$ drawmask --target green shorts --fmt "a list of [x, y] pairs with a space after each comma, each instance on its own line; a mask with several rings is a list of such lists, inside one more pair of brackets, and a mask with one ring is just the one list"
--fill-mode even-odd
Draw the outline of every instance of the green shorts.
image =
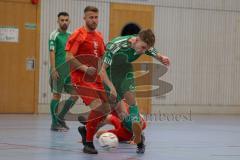
[[54, 93], [69, 93], [69, 94], [73, 93], [74, 88], [71, 83], [71, 79], [72, 78], [68, 77], [64, 79], [62, 78], [57, 79], [59, 80], [54, 80], [51, 78], [50, 77], [50, 82], [51, 92]]
[[[110, 80], [113, 84], [115, 88], [118, 95], [117, 99], [118, 99], [119, 102], [122, 98], [123, 99], [125, 93], [129, 91], [134, 92], [135, 92], [136, 86], [135, 88], [135, 83], [133, 71], [132, 65], [129, 63], [124, 64], [126, 65], [122, 65], [110, 66], [107, 71], [108, 75], [108, 76]], [[107, 86], [106, 89], [109, 93], [109, 89]]]
[[59, 67], [57, 70], [59, 75], [59, 79], [55, 80], [53, 80], [50, 74], [49, 84], [50, 82], [51, 92], [54, 93], [61, 93], [59, 94], [64, 93], [73, 94], [74, 92], [74, 87], [72, 86], [70, 74], [69, 68], [66, 68], [66, 65], [63, 69], [63, 67]]

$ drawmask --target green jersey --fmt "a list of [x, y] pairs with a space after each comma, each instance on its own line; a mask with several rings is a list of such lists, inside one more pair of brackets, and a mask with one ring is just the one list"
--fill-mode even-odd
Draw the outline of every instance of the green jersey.
[[[124, 64], [133, 62], [141, 56], [141, 54], [137, 54], [135, 50], [132, 47], [131, 49], [131, 44], [128, 40], [135, 36], [130, 35], [132, 36], [121, 36], [114, 39], [107, 44], [107, 48], [104, 57], [104, 63], [105, 63], [111, 66], [120, 65], [122, 66]], [[156, 56], [158, 51], [154, 48], [150, 48], [152, 49], [147, 50], [144, 54], [154, 57]]]
[[[60, 77], [56, 80], [53, 80], [51, 76], [50, 77], [50, 81], [51, 91], [54, 93], [63, 93], [65, 90], [67, 93], [71, 93], [72, 89], [73, 90], [70, 84], [71, 84], [70, 73], [70, 68], [68, 64], [66, 62], [66, 54], [65, 47], [67, 40], [71, 33], [69, 32], [60, 32], [59, 30], [55, 30], [50, 34], [49, 45], [49, 51], [54, 51], [55, 55], [55, 66], [57, 70]], [[50, 73], [51, 75], [51, 71], [50, 69]]]
[[[107, 74], [109, 78], [112, 82], [115, 87], [118, 94], [118, 100], [120, 100], [127, 91], [134, 91], [135, 89], [135, 84], [134, 80], [133, 67], [131, 63], [137, 59], [141, 56], [141, 54], [137, 54], [135, 50], [131, 47], [131, 42], [129, 42], [130, 37], [131, 38], [135, 36], [122, 36], [114, 39], [110, 42], [108, 43], [106, 48], [107, 48], [103, 59], [104, 63], [108, 64], [110, 67], [107, 68]], [[151, 49], [146, 51], [144, 54], [155, 57], [157, 55], [157, 51], [155, 48], [151, 48]], [[108, 86], [107, 88], [106, 86], [106, 90], [109, 90]]]
[[[135, 37], [133, 36], [120, 36], [122, 37], [117, 37], [107, 44], [106, 51], [104, 55], [103, 61], [111, 67], [107, 67], [107, 73], [110, 80], [113, 84], [116, 90], [117, 94], [117, 101], [119, 101], [124, 98], [125, 94], [128, 92], [135, 92], [136, 87], [135, 82], [135, 78], [133, 72], [133, 67], [131, 63], [137, 59], [141, 56], [141, 54], [137, 54], [135, 50], [131, 47], [131, 42], [129, 42], [129, 39]], [[138, 107], [135, 105], [130, 105], [129, 109], [130, 113], [128, 118], [124, 118], [123, 123], [124, 126], [130, 131], [132, 131], [132, 125], [134, 121], [139, 122], [140, 122], [139, 111]], [[156, 57], [158, 51], [154, 48], [150, 48], [152, 49], [147, 50], [144, 54], [154, 57]], [[109, 93], [111, 89], [107, 87], [109, 86], [105, 86], [106, 89]]]
[[71, 33], [69, 32], [60, 32], [58, 29], [54, 31], [50, 34], [49, 45], [49, 51], [54, 51], [55, 53], [55, 66], [56, 68], [61, 65], [65, 63], [66, 61], [66, 56], [65, 47], [67, 40]]

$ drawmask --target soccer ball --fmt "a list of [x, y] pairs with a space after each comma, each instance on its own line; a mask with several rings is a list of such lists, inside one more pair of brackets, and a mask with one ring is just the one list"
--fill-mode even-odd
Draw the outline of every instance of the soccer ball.
[[119, 141], [118, 143], [118, 139], [116, 135], [112, 133], [108, 132], [102, 134], [101, 135], [98, 140], [101, 147], [102, 147], [107, 150], [111, 150], [112, 149], [117, 148]]

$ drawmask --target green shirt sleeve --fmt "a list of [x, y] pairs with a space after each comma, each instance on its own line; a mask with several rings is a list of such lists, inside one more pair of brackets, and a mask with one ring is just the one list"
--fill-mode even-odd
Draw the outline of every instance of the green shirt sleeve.
[[106, 51], [103, 58], [103, 62], [109, 65], [111, 65], [112, 61], [112, 56], [111, 52], [107, 51]]
[[160, 52], [155, 48], [153, 47], [151, 48], [145, 52], [145, 54], [153, 57], [156, 57], [158, 52]]
[[54, 44], [56, 44], [54, 40], [49, 40], [49, 51], [55, 51], [56, 45]]
[[112, 63], [113, 55], [118, 54], [120, 50], [125, 49], [123, 48], [127, 48], [129, 47], [128, 40], [131, 37], [129, 36], [121, 36], [119, 37], [118, 37], [114, 39], [108, 43], [107, 44], [105, 53], [103, 58], [103, 62], [109, 65], [113, 64]]
[[106, 50], [103, 58], [103, 62], [109, 65], [113, 64], [112, 63], [112, 58], [115, 53], [117, 53], [117, 52], [120, 48], [120, 46], [115, 43], [111, 42], [109, 42], [106, 47]]
[[56, 38], [58, 34], [58, 33], [59, 32], [55, 31], [51, 33], [48, 44], [49, 46], [49, 51], [55, 51], [56, 49]]

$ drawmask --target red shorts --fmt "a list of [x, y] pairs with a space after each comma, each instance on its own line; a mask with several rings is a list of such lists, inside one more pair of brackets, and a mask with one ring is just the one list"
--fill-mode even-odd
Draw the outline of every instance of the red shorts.
[[103, 83], [99, 82], [88, 82], [80, 80], [80, 78], [78, 78], [72, 77], [72, 82], [75, 89], [79, 96], [81, 97], [83, 101], [86, 105], [90, 105], [91, 104], [93, 100], [97, 99], [101, 99], [103, 102], [107, 102], [107, 95], [105, 91]]
[[110, 122], [114, 127], [114, 129], [110, 130], [107, 131], [113, 133], [118, 137], [119, 141], [130, 141], [133, 135], [134, 134], [128, 131], [128, 130], [123, 127], [121, 122], [120, 119], [115, 116], [110, 114], [110, 118], [108, 119]]
[[[106, 131], [109, 132], [113, 133], [118, 137], [119, 141], [128, 141], [132, 140], [133, 134], [133, 133], [128, 131], [122, 124], [120, 119], [117, 117], [111, 114], [110, 115], [108, 121], [109, 119], [110, 123], [114, 126], [114, 129]], [[143, 129], [142, 127], [143, 131], [146, 127], [146, 123], [142, 116], [141, 119], [142, 124], [143, 122]]]

